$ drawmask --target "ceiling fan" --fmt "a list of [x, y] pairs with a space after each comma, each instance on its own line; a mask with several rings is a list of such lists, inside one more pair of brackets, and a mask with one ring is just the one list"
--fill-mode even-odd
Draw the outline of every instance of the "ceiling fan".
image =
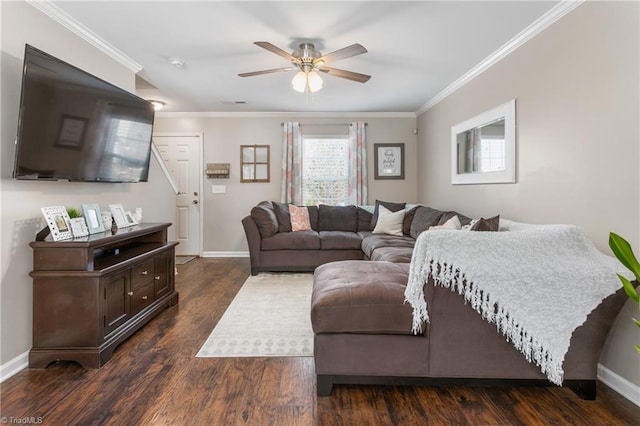
[[290, 61], [294, 66], [257, 71], [238, 74], [241, 77], [247, 77], [272, 73], [289, 71], [299, 69], [299, 71], [293, 79], [292, 84], [294, 90], [304, 93], [308, 87], [311, 92], [315, 92], [322, 87], [322, 80], [318, 74], [320, 72], [357, 82], [364, 83], [370, 79], [370, 75], [344, 70], [326, 66], [326, 64], [339, 60], [366, 53], [367, 49], [357, 43], [324, 55], [320, 51], [316, 50], [314, 44], [310, 43], [301, 43], [298, 48], [291, 53], [287, 52], [268, 42], [263, 41], [259, 41], [254, 44], [280, 56]]

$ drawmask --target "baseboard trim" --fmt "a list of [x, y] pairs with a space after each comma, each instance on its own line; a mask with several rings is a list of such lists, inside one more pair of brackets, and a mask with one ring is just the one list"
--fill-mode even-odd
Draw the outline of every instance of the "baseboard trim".
[[249, 258], [249, 252], [247, 251], [204, 251], [201, 257], [206, 258]]
[[26, 351], [13, 359], [9, 361], [4, 364], [0, 365], [0, 383], [11, 377], [19, 372], [24, 369], [28, 367], [29, 351]]
[[634, 384], [601, 364], [598, 364], [597, 376], [599, 380], [612, 389], [636, 405], [640, 407], [640, 387]]

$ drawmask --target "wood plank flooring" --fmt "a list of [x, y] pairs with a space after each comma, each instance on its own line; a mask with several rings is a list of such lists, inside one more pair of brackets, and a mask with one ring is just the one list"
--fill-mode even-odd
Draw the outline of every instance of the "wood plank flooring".
[[599, 383], [597, 401], [582, 401], [571, 390], [560, 388], [516, 388], [335, 386], [330, 397], [316, 397], [313, 358], [195, 358], [196, 354], [249, 274], [249, 259], [197, 259], [178, 267], [177, 286], [180, 296], [180, 304], [164, 312], [119, 347], [109, 362], [100, 370], [85, 370], [73, 363], [58, 363], [44, 370], [25, 369], [0, 385], [0, 421], [27, 418], [46, 425], [331, 425], [640, 425], [640, 408]]

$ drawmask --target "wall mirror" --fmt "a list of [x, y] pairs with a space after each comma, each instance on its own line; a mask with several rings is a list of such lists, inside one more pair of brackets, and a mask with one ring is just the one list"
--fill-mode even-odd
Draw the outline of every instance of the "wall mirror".
[[501, 183], [515, 183], [516, 148], [515, 109], [515, 98], [505, 103], [456, 125], [451, 127], [451, 178], [452, 184], [478, 184]]
[[240, 157], [241, 165], [240, 169], [241, 173], [241, 177], [240, 182], [269, 182], [270, 180], [269, 170], [270, 160], [270, 145], [241, 145], [241, 150]]

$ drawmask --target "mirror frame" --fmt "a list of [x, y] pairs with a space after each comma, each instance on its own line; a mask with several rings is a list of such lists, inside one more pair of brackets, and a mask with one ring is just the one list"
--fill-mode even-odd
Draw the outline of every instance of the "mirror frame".
[[[453, 185], [464, 184], [482, 184], [505, 183], [516, 183], [516, 141], [515, 98], [507, 102], [451, 127], [451, 182]], [[457, 135], [475, 128], [500, 119], [505, 118], [505, 169], [500, 171], [476, 173], [458, 173], [458, 156]]]

